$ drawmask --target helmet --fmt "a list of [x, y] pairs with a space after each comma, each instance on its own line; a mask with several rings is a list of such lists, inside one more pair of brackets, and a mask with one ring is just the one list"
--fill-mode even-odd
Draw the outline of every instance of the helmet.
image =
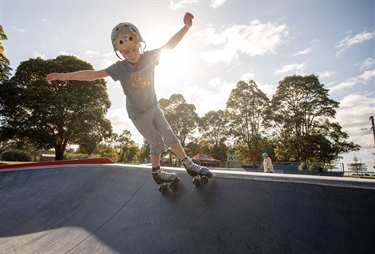
[[136, 26], [128, 22], [123, 22], [114, 27], [111, 34], [111, 39], [114, 50], [117, 51], [123, 50], [131, 48], [135, 46], [140, 42], [143, 42], [143, 39], [139, 31]]
[[263, 153], [262, 156], [263, 157], [268, 157], [268, 154], [267, 153]]

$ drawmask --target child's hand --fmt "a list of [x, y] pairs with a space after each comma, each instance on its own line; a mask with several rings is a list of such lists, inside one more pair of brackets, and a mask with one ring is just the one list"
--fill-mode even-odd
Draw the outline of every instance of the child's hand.
[[61, 76], [63, 76], [59, 73], [50, 73], [52, 74], [48, 74], [46, 78], [48, 81], [62, 80]]
[[183, 19], [185, 26], [189, 29], [192, 25], [192, 19], [194, 19], [194, 16], [190, 13], [186, 12], [184, 17]]

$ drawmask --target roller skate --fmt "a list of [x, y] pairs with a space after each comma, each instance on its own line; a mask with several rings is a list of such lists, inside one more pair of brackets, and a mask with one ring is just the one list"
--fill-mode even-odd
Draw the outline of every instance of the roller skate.
[[174, 189], [172, 190], [176, 189], [180, 180], [175, 173], [170, 173], [163, 171], [159, 166], [157, 167], [152, 169], [152, 175], [154, 180], [159, 186], [159, 191], [163, 193], [164, 192], [168, 189], [168, 185], [169, 183], [169, 188]]
[[207, 184], [209, 181], [208, 177], [209, 178], [211, 178], [213, 175], [211, 171], [207, 168], [196, 164], [193, 162], [191, 158], [188, 157], [181, 161], [187, 171], [188, 174], [193, 177], [192, 183], [197, 186], [198, 186], [202, 183], [203, 184]]

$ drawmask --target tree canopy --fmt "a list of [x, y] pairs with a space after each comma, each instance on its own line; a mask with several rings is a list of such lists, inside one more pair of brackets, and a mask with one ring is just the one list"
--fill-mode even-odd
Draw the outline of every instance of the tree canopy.
[[111, 134], [112, 127], [110, 122], [105, 116], [111, 104], [106, 89], [106, 84], [104, 80], [86, 81], [61, 81], [49, 82], [45, 78], [48, 73], [55, 72], [68, 72], [93, 69], [90, 64], [75, 57], [63, 55], [51, 60], [44, 60], [40, 58], [30, 60], [21, 63], [17, 69], [15, 75], [9, 80], [2, 83], [0, 87], [0, 100], [1, 104], [0, 111], [1, 118], [0, 135], [2, 140], [12, 139], [26, 140], [37, 145], [40, 149], [55, 149], [57, 161], [63, 159], [63, 154], [68, 143], [83, 146], [88, 152], [93, 151], [101, 140]]
[[9, 65], [10, 63], [8, 59], [5, 55], [4, 53], [4, 49], [2, 45], [2, 40], [7, 40], [7, 37], [4, 31], [2, 26], [0, 24], [0, 81], [5, 80], [9, 78], [11, 69]]
[[184, 98], [181, 94], [172, 94], [168, 100], [163, 98], [159, 100], [160, 107], [164, 112], [166, 118], [171, 126], [172, 129], [180, 141], [183, 147], [184, 145], [185, 147], [187, 139], [193, 135], [194, 131], [200, 124], [200, 119], [193, 104], [188, 104]]
[[287, 77], [280, 81], [275, 94], [272, 99], [273, 113], [273, 119], [275, 123], [275, 128], [278, 132], [278, 138], [276, 152], [278, 159], [288, 160], [292, 157], [303, 162], [308, 161], [314, 161], [327, 162], [338, 159], [339, 154], [354, 150], [358, 150], [359, 146], [345, 141], [349, 136], [341, 130], [341, 126], [337, 123], [331, 121], [334, 119], [339, 103], [329, 98], [328, 91], [315, 75], [303, 76], [294, 75]]
[[203, 129], [201, 127], [202, 139], [207, 141], [210, 145], [210, 150], [209, 154], [216, 159], [223, 160], [227, 159], [227, 155], [228, 149], [226, 144], [227, 138], [227, 123], [225, 115], [223, 110], [219, 110], [217, 111], [210, 111], [203, 116], [202, 119]]
[[236, 86], [231, 92], [226, 104], [226, 109], [225, 113], [228, 121], [229, 130], [228, 134], [233, 136], [239, 148], [238, 155], [241, 159], [246, 158], [251, 158], [252, 161], [255, 161], [261, 156], [263, 149], [262, 143], [265, 143], [266, 132], [268, 124], [270, 101], [266, 95], [260, 90], [255, 81], [252, 80], [248, 83], [243, 81], [239, 81]]

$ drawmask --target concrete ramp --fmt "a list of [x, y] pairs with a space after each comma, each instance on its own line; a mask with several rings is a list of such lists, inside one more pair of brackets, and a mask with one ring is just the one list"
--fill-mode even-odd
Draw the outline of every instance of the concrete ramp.
[[177, 170], [181, 178], [180, 189], [162, 194], [158, 192], [158, 187], [153, 181], [148, 168], [119, 165], [62, 165], [57, 167], [0, 172], [0, 253], [54, 253], [210, 253], [293, 253], [297, 254], [336, 253], [373, 253], [375, 245], [375, 181], [368, 181], [300, 176], [296, 177], [258, 173], [217, 171], [215, 176], [208, 185], [196, 187], [191, 184], [191, 178], [181, 170]]

